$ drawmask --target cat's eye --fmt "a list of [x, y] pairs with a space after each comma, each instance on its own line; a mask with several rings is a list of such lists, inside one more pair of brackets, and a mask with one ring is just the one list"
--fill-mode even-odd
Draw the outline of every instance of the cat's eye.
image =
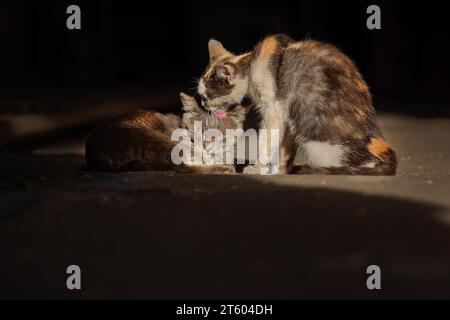
[[216, 71], [212, 76], [212, 78], [216, 80], [220, 80], [224, 78], [218, 73]]
[[229, 73], [226, 67], [217, 67], [216, 71], [214, 75], [217, 79], [226, 80], [230, 79], [229, 78]]

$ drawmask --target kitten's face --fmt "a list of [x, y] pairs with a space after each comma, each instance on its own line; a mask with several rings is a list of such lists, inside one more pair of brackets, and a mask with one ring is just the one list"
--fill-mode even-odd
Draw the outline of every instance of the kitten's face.
[[189, 136], [193, 137], [194, 129], [194, 123], [199, 120], [202, 124], [202, 130], [203, 132], [209, 129], [219, 129], [224, 136], [227, 129], [242, 129], [245, 118], [246, 111], [244, 107], [239, 105], [229, 106], [221, 106], [220, 108], [221, 112], [213, 112], [203, 107], [198, 100], [200, 100], [180, 92], [180, 96], [183, 107], [182, 127], [186, 128], [189, 132]]
[[232, 54], [223, 48], [223, 46], [217, 40], [210, 40], [209, 45], [210, 63], [199, 82], [198, 88], [198, 92], [206, 108], [212, 111], [219, 112], [223, 112], [224, 106], [240, 103], [246, 95], [248, 87], [248, 79], [247, 66], [251, 57], [250, 53], [237, 56]]

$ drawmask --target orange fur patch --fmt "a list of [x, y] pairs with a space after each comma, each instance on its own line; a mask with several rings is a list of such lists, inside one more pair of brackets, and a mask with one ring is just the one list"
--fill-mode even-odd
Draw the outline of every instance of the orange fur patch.
[[384, 154], [388, 152], [390, 148], [388, 144], [381, 138], [371, 138], [371, 140], [369, 144], [368, 145], [368, 150], [375, 156], [379, 158]]
[[261, 48], [260, 55], [261, 58], [266, 59], [270, 57], [275, 51], [277, 47], [278, 43], [275, 37], [269, 37], [263, 41]]
[[304, 46], [304, 42], [295, 42], [297, 43], [293, 43], [288, 46], [288, 49], [302, 49]]
[[369, 90], [368, 86], [362, 81], [361, 80], [357, 80], [356, 82], [356, 86], [358, 89], [360, 91], [364, 93], [368, 92]]

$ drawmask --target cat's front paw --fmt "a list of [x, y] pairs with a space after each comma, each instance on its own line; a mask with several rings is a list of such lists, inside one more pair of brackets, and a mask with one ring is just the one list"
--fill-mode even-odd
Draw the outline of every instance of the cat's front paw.
[[247, 174], [252, 175], [261, 174], [261, 170], [260, 172], [261, 166], [257, 165], [247, 165], [243, 170], [243, 174]]
[[236, 170], [234, 166], [232, 165], [215, 165], [211, 168], [213, 168], [213, 173], [216, 174], [235, 174], [236, 172]]
[[264, 165], [256, 164], [254, 165], [250, 165], [244, 168], [243, 171], [244, 174], [253, 174], [253, 175], [257, 174], [262, 175], [266, 175], [283, 174], [283, 172], [280, 172], [280, 170], [279, 166], [269, 165]]

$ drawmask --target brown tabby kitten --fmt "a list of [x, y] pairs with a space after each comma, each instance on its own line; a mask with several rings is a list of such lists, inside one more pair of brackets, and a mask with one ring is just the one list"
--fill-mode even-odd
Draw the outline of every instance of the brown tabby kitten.
[[211, 128], [216, 128], [224, 132], [228, 129], [242, 129], [246, 109], [240, 106], [236, 106], [231, 110], [225, 111], [225, 118], [220, 119], [200, 106], [193, 97], [180, 93], [184, 113], [182, 118], [172, 114], [164, 115], [160, 113], [149, 111], [138, 111], [118, 117], [97, 127], [88, 138], [85, 149], [86, 160], [90, 170], [115, 172], [122, 171], [165, 170], [173, 170], [179, 172], [206, 173], [235, 173], [234, 165], [175, 165], [170, 158], [172, 150], [178, 142], [170, 140], [173, 130], [183, 127], [192, 132], [194, 121], [201, 121], [204, 130]]
[[[245, 96], [251, 98], [262, 118], [261, 127], [267, 129], [280, 129], [280, 169], [282, 173], [292, 171], [292, 162], [298, 149], [308, 165], [299, 172], [308, 173], [382, 175], [394, 175], [396, 170], [396, 157], [394, 152], [385, 141], [377, 123], [368, 86], [349, 57], [332, 45], [310, 40], [297, 42], [285, 35], [276, 35], [269, 37], [258, 43], [252, 51], [241, 55], [235, 55], [229, 52], [217, 41], [209, 40], [210, 63], [199, 82], [198, 91], [208, 109], [215, 111], [225, 104], [240, 103]], [[257, 173], [260, 169], [256, 166], [244, 168], [244, 173]]]

